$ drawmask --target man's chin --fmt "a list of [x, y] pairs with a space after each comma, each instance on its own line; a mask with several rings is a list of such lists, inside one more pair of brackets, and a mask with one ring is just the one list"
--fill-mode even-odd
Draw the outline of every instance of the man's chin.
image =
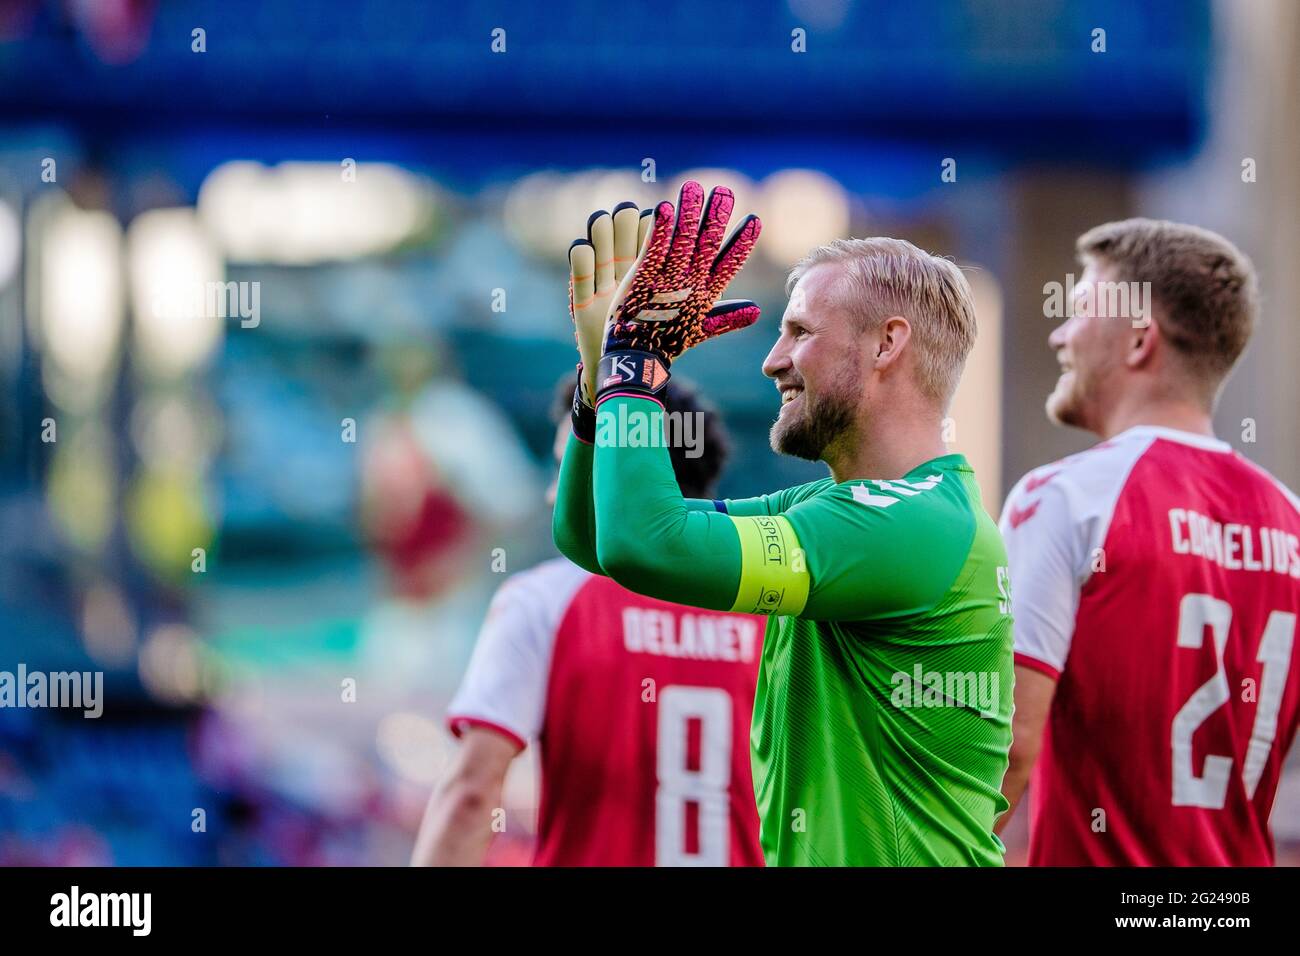
[[829, 394], [815, 400], [805, 392], [792, 401], [783, 405], [771, 429], [769, 437], [772, 448], [779, 453], [810, 461], [825, 461], [828, 449], [854, 426], [854, 403], [842, 397], [853, 394], [845, 387], [842, 394]]
[[772, 450], [780, 454], [802, 457], [798, 452], [797, 443], [792, 441], [792, 429], [778, 419], [771, 427], [769, 434], [769, 443]]
[[777, 453], [810, 461], [821, 460], [824, 444], [820, 444], [807, 422], [803, 419], [788, 422], [779, 416], [771, 427], [769, 435], [770, 446]]
[[1045, 410], [1049, 420], [1058, 425], [1073, 427], [1084, 427], [1078, 405], [1069, 394], [1055, 391], [1046, 399]]

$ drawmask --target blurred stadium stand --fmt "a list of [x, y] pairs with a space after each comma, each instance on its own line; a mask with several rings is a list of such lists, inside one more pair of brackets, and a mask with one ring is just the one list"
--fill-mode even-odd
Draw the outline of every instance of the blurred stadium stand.
[[[0, 863], [402, 863], [416, 820], [450, 744], [439, 723], [493, 586], [489, 550], [502, 547], [512, 572], [552, 553], [542, 497], [552, 433], [548, 412], [554, 379], [575, 361], [565, 303], [564, 249], [594, 203], [667, 196], [689, 171], [711, 170], [765, 217], [765, 240], [736, 290], [764, 305], [765, 327], [679, 365], [725, 412], [738, 447], [721, 493], [741, 496], [821, 475], [820, 468], [771, 455], [766, 445], [774, 392], [757, 371], [783, 305], [782, 278], [802, 248], [844, 233], [901, 235], [974, 267], [984, 344], [958, 415], [992, 507], [1021, 471], [1084, 443], [1041, 420], [1050, 369], [1041, 286], [1072, 269], [1072, 236], [1097, 221], [1161, 207], [1151, 188], [1216, 153], [1226, 115], [1251, 119], [1252, 149], [1294, 163], [1296, 132], [1251, 109], [1272, 70], [1297, 62], [1283, 46], [1242, 66], [1268, 37], [1225, 33], [1215, 6], [1204, 0], [1001, 0], [748, 2], [609, 4], [184, 2], [11, 0], [0, 11], [0, 665], [105, 670], [110, 705], [99, 722], [0, 709]], [[131, 270], [148, 267], [200, 280], [259, 284], [262, 320], [152, 326]], [[1294, 385], [1254, 374], [1228, 392], [1224, 423], [1252, 412], [1275, 435], [1294, 410]], [[1181, 197], [1225, 196], [1241, 218], [1216, 225], [1234, 234], [1268, 221], [1227, 186], [1182, 185]], [[56, 291], [93, 285], [97, 323], [58, 326]], [[432, 424], [439, 408], [455, 408], [479, 443], [450, 455]], [[1300, 451], [1293, 436], [1249, 452], [1295, 485]], [[535, 800], [531, 765], [520, 763], [505, 801], [525, 832]], [[386, 505], [428, 521], [425, 541], [397, 542], [382, 535]], [[76, 264], [46, 254], [51, 228], [86, 243]], [[1256, 349], [1264, 363], [1295, 352], [1296, 332], [1280, 330]], [[336, 188], [343, 159], [355, 160], [365, 202]], [[1269, 246], [1298, 244], [1251, 233], [1242, 242], [1265, 268]], [[1223, 105], [1225, 56], [1250, 79]], [[499, 847], [499, 862], [527, 859], [526, 838]], [[939, 181], [944, 157], [959, 157], [958, 184]], [[1285, 309], [1296, 288], [1278, 279], [1269, 297]], [[1104, 58], [1089, 50], [1094, 28], [1107, 30]], [[791, 51], [794, 28], [806, 29], [807, 55]], [[59, 442], [42, 441], [45, 418], [58, 420]], [[193, 572], [191, 546], [205, 547], [206, 570]], [[496, 27], [505, 28], [506, 54], [490, 51]], [[463, 498], [457, 473], [482, 476]], [[504, 362], [522, 372], [506, 384], [495, 371]], [[193, 809], [206, 808], [206, 831], [192, 829]], [[206, 52], [192, 51], [193, 29], [205, 30]], [[1278, 827], [1300, 844], [1300, 820]]]

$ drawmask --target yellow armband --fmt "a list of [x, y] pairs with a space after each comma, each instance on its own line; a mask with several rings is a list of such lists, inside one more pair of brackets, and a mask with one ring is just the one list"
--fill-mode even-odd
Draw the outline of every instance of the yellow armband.
[[739, 588], [731, 611], [748, 613], [797, 616], [805, 606], [809, 595], [810, 581], [804, 552], [790, 522], [784, 516], [730, 516], [740, 540], [742, 561]]

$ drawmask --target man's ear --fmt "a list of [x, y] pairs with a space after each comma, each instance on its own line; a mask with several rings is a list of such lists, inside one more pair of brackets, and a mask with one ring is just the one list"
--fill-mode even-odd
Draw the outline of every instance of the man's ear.
[[911, 329], [908, 320], [901, 316], [892, 316], [884, 320], [873, 358], [876, 369], [883, 370], [897, 362], [904, 348], [910, 340]]
[[1144, 367], [1153, 361], [1159, 349], [1165, 347], [1160, 327], [1153, 317], [1149, 316], [1142, 321], [1134, 320], [1133, 325], [1129, 332], [1129, 347], [1124, 360], [1128, 366], [1135, 369]]

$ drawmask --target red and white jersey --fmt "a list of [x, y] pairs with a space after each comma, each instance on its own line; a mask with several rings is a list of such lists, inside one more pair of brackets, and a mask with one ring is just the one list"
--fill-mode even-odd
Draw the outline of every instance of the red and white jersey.
[[694, 609], [639, 595], [557, 558], [510, 578], [494, 597], [463, 682], [449, 709], [448, 725], [457, 736], [467, 724], [491, 727], [524, 748], [533, 739], [540, 744], [541, 776], [536, 865], [703, 866], [762, 865], [749, 750], [749, 735], [765, 620], [756, 616]]
[[1030, 865], [1271, 865], [1273, 844], [1268, 822], [1281, 767], [1300, 720], [1300, 664], [1294, 651], [1300, 600], [1300, 501], [1270, 475], [1217, 439], [1143, 425], [1023, 477], [1007, 499], [1001, 523], [1009, 558], [1017, 662], [1058, 679], [1030, 789]]

